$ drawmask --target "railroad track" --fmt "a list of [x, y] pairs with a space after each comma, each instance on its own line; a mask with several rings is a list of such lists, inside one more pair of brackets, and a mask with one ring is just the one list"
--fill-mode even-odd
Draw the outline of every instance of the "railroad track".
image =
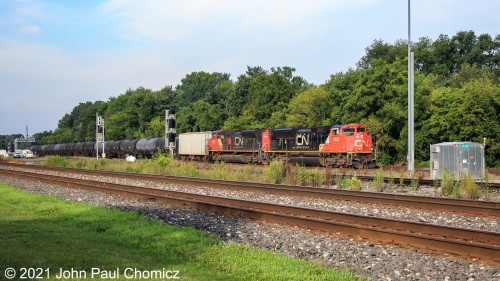
[[355, 215], [264, 203], [165, 190], [79, 179], [28, 172], [0, 169], [0, 173], [9, 176], [46, 182], [72, 188], [78, 188], [138, 198], [180, 206], [232, 216], [240, 216], [251, 219], [268, 221], [281, 224], [294, 225], [309, 229], [332, 233], [341, 233], [351, 236], [357, 236], [376, 242], [391, 243], [444, 253], [462, 256], [473, 257], [500, 265], [500, 233], [451, 227]]
[[[407, 186], [411, 186], [414, 179], [408, 178], [402, 178], [394, 177], [390, 178], [386, 177], [382, 179], [386, 183], [392, 182], [393, 183], [401, 182], [402, 184]], [[417, 178], [419, 185], [434, 186], [441, 186], [441, 180], [434, 180]], [[363, 181], [368, 182], [374, 181], [377, 178], [374, 176], [356, 175], [357, 178]], [[496, 182], [491, 182], [487, 186], [493, 191], [500, 192], [500, 183]], [[330, 182], [335, 182], [338, 176], [334, 175], [330, 175]], [[480, 185], [484, 185], [483, 181], [476, 181], [476, 183]], [[339, 177], [350, 177], [354, 175], [342, 175]]]
[[492, 216], [500, 218], [500, 202], [494, 202], [446, 198], [417, 196], [361, 191], [319, 188], [298, 186], [242, 182], [195, 178], [132, 173], [76, 169], [52, 167], [17, 165], [12, 166], [30, 169], [43, 170], [49, 170], [59, 172], [71, 172], [95, 176], [106, 176], [137, 180], [145, 180], [170, 184], [191, 185], [195, 186], [208, 187], [225, 188], [235, 190], [258, 192], [263, 192], [288, 195], [312, 197], [322, 199], [346, 200], [370, 204], [382, 204], [395, 206], [399, 207], [403, 206], [431, 210], [475, 214]]

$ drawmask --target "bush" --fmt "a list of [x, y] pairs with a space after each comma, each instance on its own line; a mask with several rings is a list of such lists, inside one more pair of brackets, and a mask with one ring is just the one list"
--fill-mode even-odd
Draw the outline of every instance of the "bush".
[[280, 161], [274, 161], [269, 164], [269, 166], [265, 167], [264, 172], [264, 177], [266, 182], [275, 183], [282, 183], [285, 178], [285, 165]]
[[48, 156], [46, 162], [46, 164], [50, 166], [63, 167], [67, 167], [68, 165], [68, 161], [67, 159], [63, 157], [58, 155], [53, 155], [55, 156]]
[[173, 163], [174, 159], [172, 154], [155, 154], [155, 156], [154, 158], [157, 164], [162, 168], [166, 168], [170, 167]]
[[441, 184], [441, 192], [443, 196], [449, 196], [453, 194], [457, 194], [458, 193], [457, 191], [454, 174], [452, 174], [448, 173], [446, 169], [443, 172]]
[[385, 153], [379, 153], [377, 161], [378, 164], [381, 165], [387, 166], [388, 165], [392, 165], [394, 161], [392, 157], [389, 154]]
[[470, 199], [477, 199], [479, 196], [479, 188], [475, 181], [470, 175], [462, 176], [459, 185], [459, 193], [461, 198]]
[[79, 169], [84, 169], [86, 166], [87, 162], [84, 160], [79, 160], [75, 163], [75, 167]]
[[410, 186], [412, 191], [414, 191], [418, 189], [419, 185], [419, 180], [416, 174], [414, 173], [413, 172], [411, 180], [411, 184]]
[[373, 186], [375, 190], [379, 192], [383, 191], [384, 187], [384, 173], [382, 169], [383, 168], [381, 168], [377, 170], [375, 177], [373, 181]]
[[336, 184], [338, 189], [344, 189], [348, 187], [348, 181], [347, 177], [342, 177], [344, 176], [337, 175], [336, 178]]
[[417, 162], [418, 163], [414, 166], [419, 167], [428, 168], [430, 165], [430, 160], [424, 160]]
[[361, 180], [356, 177], [356, 175], [354, 175], [346, 180], [346, 182], [347, 186], [351, 188], [353, 190], [361, 190]]
[[290, 181], [298, 185], [305, 185], [308, 177], [308, 174], [306, 168], [297, 164], [294, 168], [292, 173], [290, 173], [290, 176], [294, 178]]

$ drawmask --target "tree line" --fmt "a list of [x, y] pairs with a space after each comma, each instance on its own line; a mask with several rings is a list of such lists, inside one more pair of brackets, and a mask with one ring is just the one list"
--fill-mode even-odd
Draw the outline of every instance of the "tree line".
[[[287, 66], [264, 69], [258, 66], [248, 67], [246, 73], [240, 75], [233, 81], [228, 73], [208, 72], [201, 71], [187, 74], [176, 87], [167, 86], [157, 91], [143, 88], [131, 89], [116, 97], [103, 101], [81, 103], [61, 118], [55, 131], [36, 134], [38, 143], [52, 143], [90, 141], [95, 139], [95, 113], [105, 116], [107, 140], [116, 140], [164, 136], [164, 110], [170, 108], [177, 108], [177, 132], [207, 131], [221, 129], [269, 128], [281, 127], [329, 125], [356, 122], [366, 125], [370, 134], [375, 137], [378, 161], [383, 164], [406, 162], [407, 145], [407, 41], [399, 40], [391, 44], [377, 39], [366, 50], [365, 54], [354, 67], [346, 71], [334, 74], [323, 85], [315, 85], [294, 74], [295, 69]], [[415, 55], [415, 144], [417, 161], [429, 160], [429, 144], [449, 141], [466, 141], [483, 142], [483, 138], [487, 138], [486, 155], [488, 166], [500, 167], [500, 68], [500, 34], [493, 38], [490, 34], [477, 35], [472, 31], [463, 31], [451, 36], [441, 35], [435, 41], [425, 37], [412, 44]]]

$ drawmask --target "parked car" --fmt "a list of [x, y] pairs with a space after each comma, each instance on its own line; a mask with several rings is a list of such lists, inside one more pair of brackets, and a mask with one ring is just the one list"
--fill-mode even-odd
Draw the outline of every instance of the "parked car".
[[22, 156], [21, 152], [14, 152], [13, 157], [14, 158], [22, 158]]
[[23, 150], [22, 155], [23, 157], [28, 158], [33, 158], [34, 156], [32, 152], [33, 151], [27, 150]]

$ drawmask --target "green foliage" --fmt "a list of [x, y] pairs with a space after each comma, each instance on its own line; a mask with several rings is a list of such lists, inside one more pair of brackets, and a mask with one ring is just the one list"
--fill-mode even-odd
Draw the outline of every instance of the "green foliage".
[[83, 160], [79, 160], [75, 163], [75, 167], [79, 169], [83, 169], [87, 166], [87, 162]]
[[353, 176], [346, 179], [346, 185], [352, 189], [353, 190], [361, 190], [361, 180], [356, 177], [356, 175]]
[[[460, 31], [451, 38], [447, 35], [440, 35], [438, 39], [434, 41], [426, 37], [420, 38], [420, 41], [414, 43], [413, 49], [415, 53], [415, 65], [417, 70], [425, 74], [430, 74], [447, 77], [457, 72], [464, 63], [469, 65], [476, 64], [480, 67], [485, 67], [495, 71], [498, 77], [498, 63], [500, 59], [500, 55], [498, 51], [500, 48], [500, 35], [493, 38], [488, 34], [482, 34], [478, 36], [472, 31]], [[390, 63], [394, 62], [397, 58], [404, 59], [407, 55], [407, 42], [403, 40], [398, 40], [392, 45], [376, 39], [373, 44], [366, 49], [366, 55], [361, 58], [357, 65], [361, 69], [366, 69], [372, 66], [376, 60], [382, 60]]]
[[58, 127], [53, 134], [44, 139], [37, 139], [43, 142], [50, 143], [56, 143], [90, 141], [95, 139], [95, 123], [96, 113], [102, 115], [105, 111], [108, 105], [104, 102], [100, 101], [90, 102], [81, 103], [74, 108], [71, 113], [65, 115], [58, 123]]
[[9, 135], [0, 135], [0, 149], [4, 149], [6, 150], [13, 151], [14, 149], [14, 142], [16, 138], [21, 138], [24, 136], [21, 134], [13, 134]]
[[228, 180], [230, 177], [230, 175], [231, 171], [225, 167], [225, 166], [224, 162], [217, 162], [219, 163], [215, 163], [215, 167], [212, 174], [213, 175], [212, 177], [216, 179], [224, 180]]
[[108, 159], [104, 158], [100, 158], [97, 160], [93, 160], [93, 169], [98, 170], [105, 169], [108, 164]]
[[215, 72], [213, 73], [202, 72], [196, 72], [186, 75], [186, 77], [181, 80], [181, 84], [177, 86], [175, 90], [178, 102], [177, 105], [179, 108], [188, 106], [198, 101], [203, 101], [212, 105], [219, 104], [227, 99], [227, 98], [233, 90], [233, 85], [230, 79], [230, 74], [224, 73], [224, 74]]
[[171, 167], [174, 163], [174, 158], [172, 154], [166, 154], [156, 153], [153, 158], [158, 164], [161, 168], [167, 168]]
[[248, 101], [244, 106], [242, 111], [242, 115], [248, 117], [253, 117], [255, 121], [251, 127], [264, 127], [268, 126], [270, 122], [265, 122], [270, 120], [274, 112], [278, 112], [286, 110], [291, 99], [307, 87], [307, 82], [302, 78], [298, 76], [294, 76], [295, 69], [290, 67], [279, 67], [277, 68], [271, 68], [271, 72], [263, 71], [258, 71], [255, 73], [247, 73], [247, 78], [241, 77], [241, 81], [249, 84], [246, 85]]
[[373, 188], [377, 191], [382, 192], [385, 186], [384, 181], [384, 172], [382, 168], [379, 168], [376, 173], [375, 177], [372, 184], [373, 184]]
[[291, 100], [289, 106], [289, 113], [286, 117], [286, 125], [290, 127], [296, 127], [300, 126], [305, 127], [309, 127], [321, 125], [328, 125], [329, 121], [329, 114], [331, 103], [327, 92], [322, 88], [312, 87], [300, 93]]
[[226, 117], [224, 110], [222, 109], [220, 105], [213, 105], [203, 100], [199, 100], [191, 105], [181, 108], [178, 113], [177, 124], [178, 132], [203, 131], [217, 130], [221, 128]]
[[349, 178], [338, 175], [336, 177], [336, 184], [338, 189], [345, 189], [349, 187], [348, 183], [348, 179]]
[[459, 182], [459, 187], [458, 185], [459, 190], [460, 198], [471, 199], [475, 199], [479, 198], [479, 187], [476, 183], [474, 179], [469, 175], [464, 175], [466, 176], [462, 176]]
[[392, 176], [392, 171], [389, 177], [388, 184], [389, 189], [390, 188], [393, 188], [395, 185], [395, 180], [393, 174]]
[[46, 164], [50, 166], [61, 167], [67, 167], [68, 165], [68, 161], [67, 159], [63, 157], [58, 155], [53, 155], [55, 156], [48, 156], [46, 160]]
[[450, 173], [445, 169], [443, 171], [441, 183], [441, 192], [443, 196], [457, 195], [458, 193], [457, 185], [455, 181], [455, 175]]
[[414, 191], [418, 189], [419, 187], [419, 180], [417, 176], [413, 172], [411, 179], [410, 187], [412, 191]]
[[288, 175], [293, 178], [289, 181], [297, 185], [314, 186], [321, 186], [325, 184], [326, 180], [326, 174], [318, 169], [311, 169], [303, 166], [297, 165], [293, 167], [293, 172]]
[[282, 183], [285, 178], [285, 171], [286, 173], [285, 165], [280, 161], [272, 161], [264, 170], [264, 178], [266, 182], [278, 184], [278, 183]]

